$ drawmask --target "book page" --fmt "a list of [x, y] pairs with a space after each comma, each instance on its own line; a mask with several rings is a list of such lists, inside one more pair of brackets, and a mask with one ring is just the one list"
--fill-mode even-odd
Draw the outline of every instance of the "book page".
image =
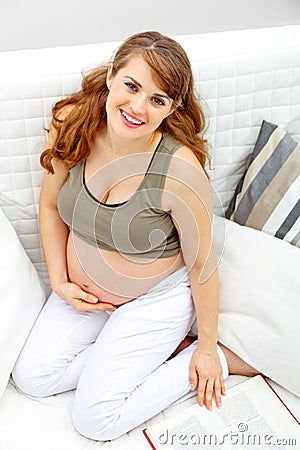
[[[284, 450], [291, 449], [295, 450], [300, 448], [300, 427], [295, 419], [274, 392], [262, 376], [258, 375], [228, 390], [228, 400], [219, 413], [230, 430], [233, 438], [235, 437], [242, 449], [263, 449], [278, 448]], [[227, 408], [233, 406], [229, 413]]]
[[[198, 448], [204, 449], [227, 450], [231, 450], [231, 446], [229, 440], [223, 439], [227, 433], [227, 429], [222, 420], [217, 415], [213, 415], [211, 412], [196, 404], [169, 418], [147, 429], [147, 433], [157, 449], [194, 450]], [[235, 449], [237, 450], [240, 448], [236, 446]]]
[[[242, 449], [266, 449], [275, 446], [277, 446], [284, 450], [287, 448], [284, 444], [288, 442], [284, 436], [280, 437], [276, 431], [278, 427], [271, 426], [270, 422], [264, 417], [251, 399], [249, 395], [244, 392], [241, 392], [234, 395], [231, 395], [224, 403], [222, 408], [217, 412], [229, 429], [230, 431], [230, 441], [232, 445], [239, 444]], [[297, 442], [295, 439], [294, 448], [296, 450], [297, 446]], [[290, 441], [291, 445], [293, 442], [291, 439]], [[290, 437], [292, 438], [292, 433]]]
[[[207, 444], [215, 443], [213, 442], [213, 435], [210, 439], [210, 434], [207, 428], [201, 424], [195, 415], [194, 415], [180, 424], [180, 427], [176, 426], [170, 428], [169, 432], [171, 437], [173, 435], [173, 443], [172, 448], [176, 450], [177, 449], [182, 449], [183, 447], [188, 449], [194, 449], [195, 446], [203, 448]], [[219, 446], [215, 446], [216, 450], [221, 450]], [[202, 439], [199, 439], [201, 435]]]
[[147, 433], [157, 449], [185, 449], [190, 450], [198, 448], [221, 450], [233, 449], [238, 450], [266, 450], [272, 448], [278, 448], [282, 450], [295, 450], [300, 449], [300, 426], [279, 399], [262, 377], [258, 375], [228, 389], [227, 394], [223, 399], [221, 409], [214, 407], [212, 412], [195, 404], [147, 429]]

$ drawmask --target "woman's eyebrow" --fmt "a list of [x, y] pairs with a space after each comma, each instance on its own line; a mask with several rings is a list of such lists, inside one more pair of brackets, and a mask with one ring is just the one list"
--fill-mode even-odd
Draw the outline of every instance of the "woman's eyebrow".
[[[125, 78], [129, 79], [140, 88], [142, 88], [142, 85], [137, 81], [133, 78], [129, 76], [125, 76]], [[152, 95], [156, 96], [167, 99], [167, 100], [171, 101], [170, 97], [167, 96], [167, 95], [159, 93], [155, 93]]]

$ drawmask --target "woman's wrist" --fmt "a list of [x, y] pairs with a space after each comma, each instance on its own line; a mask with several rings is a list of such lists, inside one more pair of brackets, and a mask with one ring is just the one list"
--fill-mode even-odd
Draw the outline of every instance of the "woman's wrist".
[[51, 286], [54, 292], [58, 294], [60, 290], [62, 285], [69, 282], [68, 277], [61, 277], [63, 278], [58, 278], [54, 280], [51, 280]]
[[207, 354], [211, 354], [215, 352], [217, 347], [217, 339], [210, 339], [212, 340], [202, 339], [202, 338], [198, 336], [197, 344], [197, 348], [198, 350]]

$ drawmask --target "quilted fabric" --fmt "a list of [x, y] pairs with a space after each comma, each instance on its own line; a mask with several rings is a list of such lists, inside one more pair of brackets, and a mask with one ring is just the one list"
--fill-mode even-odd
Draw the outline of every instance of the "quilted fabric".
[[[222, 215], [246, 166], [246, 162], [251, 152], [263, 119], [280, 124], [295, 138], [300, 135], [300, 48], [299, 41], [300, 25], [276, 28], [175, 37], [187, 51], [191, 60], [196, 82], [197, 92], [204, 98], [206, 113], [210, 120], [207, 132], [213, 163], [208, 170], [215, 188], [216, 213]], [[42, 172], [39, 162], [39, 154], [46, 144], [46, 134], [43, 128], [49, 125], [53, 103], [69, 93], [79, 88], [82, 70], [109, 59], [119, 43], [114, 42], [98, 44], [0, 53], [0, 205], [10, 220], [27, 252], [42, 277], [47, 281], [47, 273], [38, 235], [38, 203]], [[142, 450], [149, 448], [141, 432], [141, 427], [112, 442], [101, 443], [84, 439], [75, 432], [71, 419], [72, 391], [45, 399], [33, 399], [20, 393], [10, 384], [1, 401], [0, 416], [0, 448], [7, 450], [43, 448], [43, 450], [65, 449], [82, 450], [90, 448]], [[280, 394], [299, 418], [300, 413], [298, 399], [279, 388]], [[149, 425], [175, 411], [170, 408], [148, 422]], [[226, 382], [227, 386], [236, 382], [235, 376], [230, 376]]]
[[[213, 162], [208, 169], [215, 191], [215, 213], [223, 215], [246, 165], [247, 159], [252, 150], [263, 119], [282, 125], [294, 137], [300, 134], [300, 49], [299, 40], [300, 26], [283, 27], [175, 37], [186, 50], [191, 60], [196, 82], [197, 93], [204, 99], [206, 114], [209, 120], [207, 132]], [[88, 45], [0, 53], [1, 72], [0, 77], [0, 204], [13, 225], [22, 243], [41, 276], [47, 281], [47, 274], [38, 234], [38, 203], [42, 172], [39, 162], [39, 155], [46, 144], [46, 134], [43, 128], [49, 126], [51, 115], [51, 107], [57, 100], [79, 88], [82, 70], [92, 67], [100, 62], [109, 60], [119, 43], [114, 42]]]

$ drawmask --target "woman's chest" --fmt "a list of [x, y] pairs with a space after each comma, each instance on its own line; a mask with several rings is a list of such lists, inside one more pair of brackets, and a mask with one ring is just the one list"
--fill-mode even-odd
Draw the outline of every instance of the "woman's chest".
[[116, 204], [121, 203], [127, 200], [139, 189], [147, 174], [151, 158], [151, 154], [147, 153], [142, 153], [115, 158], [109, 157], [104, 155], [87, 159], [83, 167], [83, 179], [86, 189], [100, 202], [106, 204]]

